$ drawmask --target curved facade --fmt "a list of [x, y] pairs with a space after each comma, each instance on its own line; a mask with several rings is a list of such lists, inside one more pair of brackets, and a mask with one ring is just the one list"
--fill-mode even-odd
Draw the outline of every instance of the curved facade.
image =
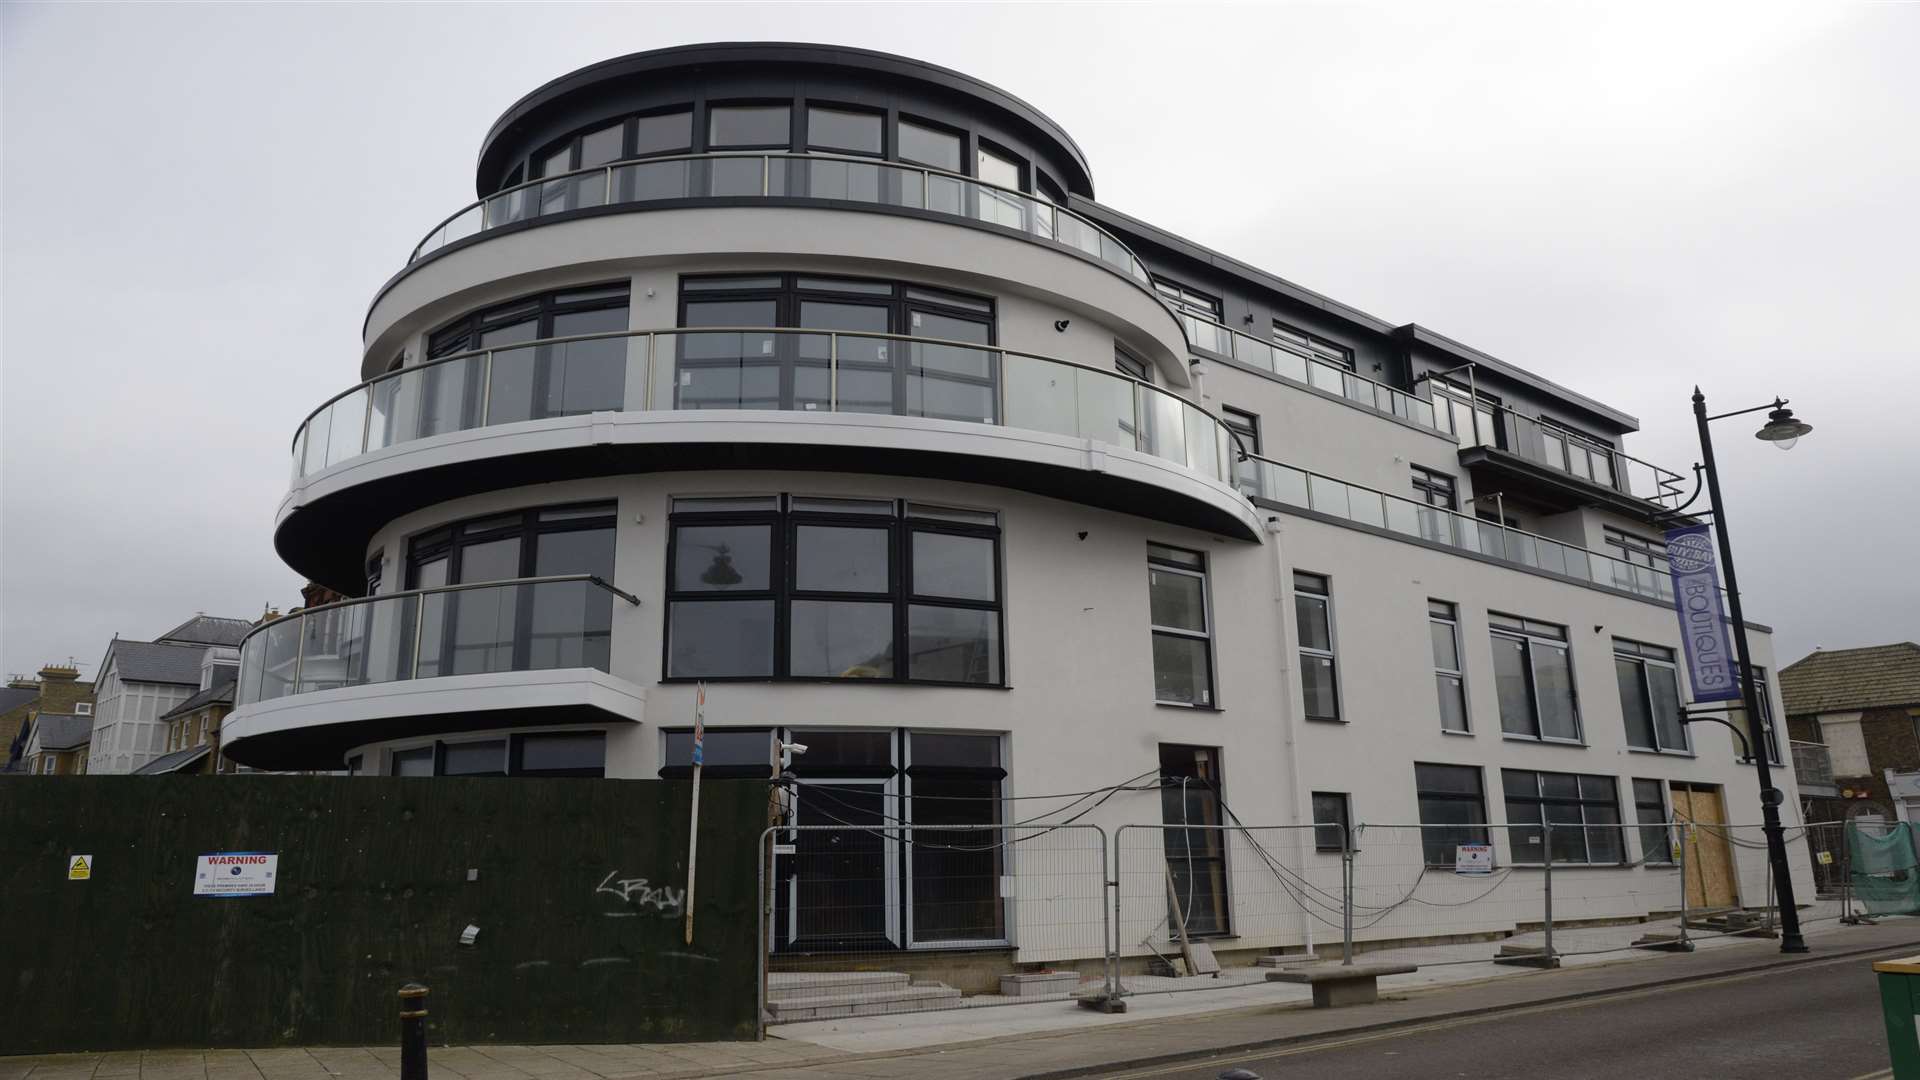
[[[1689, 733], [1673, 713], [1685, 695], [1656, 519], [1679, 478], [1620, 449], [1633, 418], [1414, 324], [1394, 326], [1101, 206], [1084, 155], [1060, 126], [1006, 91], [906, 58], [814, 45], [715, 44], [623, 56], [564, 76], [517, 101], [484, 137], [472, 203], [434, 225], [366, 311], [363, 353], [296, 432], [274, 542], [295, 570], [352, 598], [261, 626], [247, 641], [224, 751], [244, 765], [399, 775], [685, 776], [702, 685], [708, 775], [765, 778], [782, 742], [809, 746], [789, 767], [788, 823], [993, 829], [1060, 810], [1103, 828], [1443, 821], [1475, 832], [1528, 820], [1516, 786], [1573, 777], [1595, 828], [1633, 822], [1652, 793], [1710, 787], [1741, 807], [1758, 797], [1751, 776], [1713, 734]], [[881, 948], [1002, 948], [1018, 963], [1080, 958], [1100, 949], [1020, 925], [1018, 859], [924, 869], [892, 840], [873, 857], [875, 923], [853, 934]], [[1308, 912], [1267, 910], [1240, 893], [1217, 831], [1178, 866], [1189, 928], [1251, 951], [1312, 940]], [[959, 881], [969, 925], [925, 903], [934, 880]], [[807, 942], [805, 900], [793, 899], [776, 947]], [[1367, 933], [1404, 937], [1414, 929], [1383, 917]], [[1616, 853], [1595, 844], [1578, 861], [1598, 868]], [[1762, 863], [1735, 874], [1757, 894]], [[1495, 836], [1501, 863], [1526, 861]]]

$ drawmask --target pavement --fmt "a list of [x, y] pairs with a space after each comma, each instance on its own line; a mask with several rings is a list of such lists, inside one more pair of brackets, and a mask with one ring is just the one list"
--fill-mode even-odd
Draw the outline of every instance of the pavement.
[[[1313, 1044], [1517, 1013], [1657, 988], [1680, 1002], [1688, 985], [1752, 976], [1755, 992], [1782, 999], [1773, 1008], [1791, 1010], [1794, 997], [1767, 983], [1764, 973], [1806, 968], [1845, 982], [1845, 974], [1891, 952], [1920, 952], [1920, 918], [1891, 918], [1874, 925], [1813, 924], [1807, 931], [1811, 954], [1784, 957], [1771, 939], [1713, 939], [1691, 954], [1619, 952], [1572, 958], [1556, 972], [1459, 962], [1382, 980], [1379, 1004], [1327, 1010], [1307, 1008], [1305, 986], [1243, 982], [1224, 989], [1131, 997], [1128, 1014], [1102, 1015], [1061, 1002], [781, 1026], [759, 1043], [692, 1043], [613, 1046], [493, 1046], [433, 1048], [430, 1075], [458, 1080], [644, 1080], [746, 1075], [827, 1080], [911, 1075], [924, 1080], [1182, 1074], [1179, 1063], [1298, 1052]], [[397, 1047], [143, 1052], [0, 1058], [0, 1080], [398, 1080]], [[1666, 1049], [1688, 1055], [1700, 1036], [1729, 1029], [1703, 1021], [1692, 1034], [1676, 1033]], [[1598, 1026], [1610, 1047], [1633, 1042], [1640, 1033], [1608, 1023]], [[1640, 1075], [1723, 1075], [1702, 1061], [1673, 1071], [1638, 1069]], [[1492, 1044], [1505, 1049], [1513, 1025], [1482, 1029], [1481, 1054]], [[1485, 1061], [1433, 1075], [1483, 1075]], [[1394, 1075], [1375, 1058], [1370, 1075]], [[1551, 1041], [1540, 1052], [1557, 1054]]]

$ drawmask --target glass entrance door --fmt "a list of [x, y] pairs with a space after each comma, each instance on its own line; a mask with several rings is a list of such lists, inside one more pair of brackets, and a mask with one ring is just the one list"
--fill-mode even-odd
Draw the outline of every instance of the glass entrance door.
[[786, 881], [784, 946], [793, 949], [836, 949], [900, 945], [897, 892], [898, 872], [898, 840], [888, 828], [890, 795], [888, 782], [865, 780], [813, 780], [795, 792], [794, 823], [801, 826], [832, 826], [824, 829], [791, 829], [792, 854], [784, 856]]

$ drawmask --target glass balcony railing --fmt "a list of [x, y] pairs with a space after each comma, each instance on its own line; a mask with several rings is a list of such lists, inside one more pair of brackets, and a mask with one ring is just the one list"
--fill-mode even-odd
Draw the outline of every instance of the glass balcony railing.
[[1346, 368], [1312, 356], [1283, 343], [1257, 338], [1189, 314], [1178, 314], [1190, 345], [1232, 358], [1241, 363], [1336, 395], [1363, 406], [1431, 429], [1444, 431], [1436, 417], [1434, 405], [1429, 401], [1359, 375]]
[[730, 328], [616, 333], [551, 339], [438, 359], [376, 377], [336, 396], [303, 421], [293, 441], [294, 480], [375, 450], [449, 432], [602, 411], [719, 409], [859, 413], [913, 417], [1011, 427], [1097, 440], [1173, 462], [1226, 483], [1239, 448], [1231, 431], [1210, 413], [1166, 391], [1112, 372], [991, 346], [908, 336], [763, 328]]
[[569, 668], [608, 670], [612, 613], [615, 599], [638, 605], [638, 599], [591, 575], [573, 575], [413, 590], [310, 608], [256, 628], [242, 642], [236, 705], [242, 706], [308, 692], [441, 676]]
[[521, 184], [464, 207], [435, 227], [413, 250], [410, 263], [449, 244], [501, 226], [583, 208], [702, 198], [812, 198], [906, 208], [989, 223], [1016, 230], [1035, 240], [1069, 247], [1108, 265], [1152, 293], [1151, 278], [1144, 264], [1117, 238], [1093, 222], [1051, 202], [1019, 191], [936, 170], [866, 158], [819, 154], [754, 153], [713, 153], [655, 158], [613, 164]]
[[1508, 449], [1528, 460], [1669, 509], [1678, 508], [1687, 498], [1681, 475], [1584, 438], [1565, 428], [1512, 413]]
[[1417, 501], [1350, 484], [1251, 455], [1237, 464], [1236, 481], [1243, 493], [1457, 549], [1670, 603], [1673, 597], [1669, 576], [1665, 571]]

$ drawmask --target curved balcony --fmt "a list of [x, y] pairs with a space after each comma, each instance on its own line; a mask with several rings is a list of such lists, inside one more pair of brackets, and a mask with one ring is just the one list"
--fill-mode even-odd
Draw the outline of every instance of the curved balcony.
[[523, 183], [462, 207], [430, 230], [410, 254], [409, 265], [442, 249], [496, 229], [530, 223], [560, 214], [609, 208], [646, 209], [650, 203], [679, 205], [700, 200], [808, 199], [884, 207], [1006, 228], [1034, 241], [1065, 248], [1108, 266], [1152, 294], [1152, 280], [1144, 263], [1118, 238], [1088, 219], [1047, 200], [1016, 190], [940, 170], [831, 153], [715, 153], [650, 158], [607, 165]]
[[242, 642], [235, 711], [225, 722], [224, 752], [241, 763], [261, 768], [337, 768], [344, 750], [365, 742], [508, 724], [500, 714], [511, 711], [511, 726], [640, 720], [640, 691], [608, 675], [612, 626], [618, 604], [638, 605], [638, 599], [591, 575], [568, 575], [407, 591], [310, 608], [256, 628]]
[[1166, 391], [1113, 372], [992, 346], [896, 335], [762, 327], [610, 333], [559, 338], [453, 356], [379, 376], [333, 397], [303, 421], [293, 441], [294, 489], [281, 511], [275, 542], [290, 565], [318, 581], [352, 583], [371, 531], [400, 513], [467, 493], [575, 477], [692, 468], [796, 468], [925, 476], [1006, 486], [1253, 540], [1259, 537], [1259, 520], [1231, 484], [1236, 436], [1214, 415]]

